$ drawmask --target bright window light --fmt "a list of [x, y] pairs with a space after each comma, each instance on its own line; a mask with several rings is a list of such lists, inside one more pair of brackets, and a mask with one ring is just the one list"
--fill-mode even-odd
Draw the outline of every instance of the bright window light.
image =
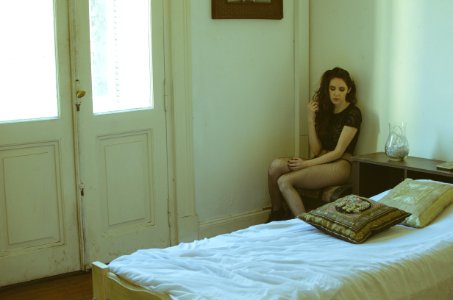
[[150, 0], [90, 0], [90, 30], [91, 64], [93, 99], [93, 110], [95, 114], [150, 108], [153, 106], [152, 95], [151, 37], [150, 30], [151, 26], [150, 7]]
[[57, 81], [53, 0], [15, 0], [13, 1], [0, 1], [0, 36], [2, 40], [0, 51], [0, 84], [1, 88], [0, 99], [0, 122], [8, 122], [35, 119], [58, 118]]

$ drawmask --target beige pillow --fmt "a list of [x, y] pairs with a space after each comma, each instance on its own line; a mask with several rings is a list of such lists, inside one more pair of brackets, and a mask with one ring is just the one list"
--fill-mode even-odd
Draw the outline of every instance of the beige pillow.
[[453, 202], [453, 186], [435, 181], [428, 181], [414, 180], [408, 178], [396, 186], [385, 196], [378, 202], [412, 213], [402, 224], [407, 226], [419, 228], [425, 227], [429, 224], [449, 205]]
[[348, 195], [330, 203], [324, 205], [316, 209], [298, 216], [302, 220], [327, 233], [335, 237], [354, 243], [362, 243], [375, 234], [403, 221], [409, 214], [397, 208], [391, 207], [372, 200], [354, 195]]

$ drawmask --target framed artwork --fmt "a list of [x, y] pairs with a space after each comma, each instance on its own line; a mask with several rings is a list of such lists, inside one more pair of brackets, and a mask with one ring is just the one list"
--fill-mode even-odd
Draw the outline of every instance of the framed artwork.
[[211, 0], [212, 18], [215, 19], [283, 19], [283, 0]]

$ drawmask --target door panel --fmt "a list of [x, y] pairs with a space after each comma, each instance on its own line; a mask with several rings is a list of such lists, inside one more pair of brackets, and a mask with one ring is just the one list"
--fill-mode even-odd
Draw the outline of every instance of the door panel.
[[[1, 2], [3, 14], [7, 3], [14, 3], [6, 11], [20, 22], [27, 17], [28, 30], [17, 30], [11, 23], [6, 29], [13, 41], [5, 41], [0, 49], [0, 55], [3, 59], [0, 77], [6, 92], [0, 95], [0, 112], [10, 111], [0, 117], [0, 286], [80, 270], [79, 238], [77, 216], [77, 192], [75, 179], [70, 67], [67, 1], [55, 0], [25, 0], [18, 4], [13, 1]], [[18, 42], [17, 38], [33, 42], [36, 36], [51, 37], [55, 39], [51, 41], [42, 39], [42, 43], [48, 43], [46, 48], [40, 48], [40, 44], [29, 48]], [[46, 70], [42, 69], [39, 59], [49, 62]], [[20, 97], [20, 105], [9, 105], [17, 100]], [[25, 56], [26, 66], [18, 62]], [[14, 106], [22, 111], [11, 111]], [[4, 26], [0, 31], [2, 37], [7, 37], [3, 34]], [[28, 15], [28, 11], [34, 12], [35, 16]], [[32, 29], [29, 24], [36, 24]], [[29, 10], [24, 9], [25, 4]]]
[[[109, 261], [118, 256], [142, 248], [169, 246], [167, 156], [166, 125], [164, 105], [163, 4], [161, 0], [128, 1], [120, 0], [105, 2], [91, 0], [93, 4], [115, 6], [111, 7], [90, 8], [90, 0], [77, 1], [77, 79], [80, 86], [87, 93], [80, 101], [80, 109], [77, 114], [80, 166], [80, 176], [83, 192], [82, 202], [84, 218], [85, 252], [85, 263], [88, 264], [95, 260]], [[148, 57], [143, 58], [143, 64], [151, 67], [152, 74], [144, 75], [143, 67], [138, 67], [135, 78], [132, 66], [140, 66], [136, 56], [143, 55], [143, 51], [131, 51], [137, 48], [108, 44], [108, 38], [94, 49], [90, 49], [89, 42], [103, 33], [89, 26], [95, 26], [89, 16], [107, 20], [99, 24], [108, 24], [107, 16], [102, 16], [102, 13], [119, 13], [124, 11], [128, 13], [113, 18], [115, 30], [119, 30], [115, 43], [132, 43], [121, 32], [121, 25], [127, 25], [128, 32], [143, 32], [143, 27], [135, 28], [130, 26], [145, 26], [150, 38], [146, 44]], [[142, 13], [145, 3], [152, 21], [144, 22], [128, 22], [127, 15], [137, 16]], [[138, 3], [143, 5], [132, 14], [134, 7], [118, 10], [124, 4], [131, 6]], [[104, 109], [95, 102], [100, 99], [106, 103], [118, 104]], [[131, 62], [131, 69], [125, 67], [129, 58]], [[97, 61], [100, 56], [106, 60]], [[119, 56], [112, 55], [117, 51]], [[149, 78], [144, 82], [142, 77]]]
[[27, 145], [27, 148], [5, 148], [0, 151], [1, 171], [0, 182], [4, 192], [1, 198], [2, 205], [5, 209], [3, 218], [6, 238], [2, 239], [0, 247], [4, 252], [22, 248], [34, 248], [59, 244], [63, 241], [63, 225], [60, 220], [62, 203], [61, 190], [59, 181], [60, 177], [61, 167], [57, 158], [60, 154], [58, 142], [33, 146]]
[[[153, 146], [152, 141], [152, 134], [149, 130], [142, 132], [134, 132], [117, 135], [101, 136], [99, 139], [99, 170], [103, 170], [99, 177], [100, 181], [101, 199], [102, 205], [105, 209], [102, 213], [104, 218], [105, 230], [110, 231], [118, 231], [133, 226], [144, 226], [154, 223], [153, 211], [151, 209], [154, 205], [155, 197], [151, 194], [154, 190], [152, 176], [152, 165], [150, 159]], [[128, 209], [124, 210], [124, 199], [127, 199]]]

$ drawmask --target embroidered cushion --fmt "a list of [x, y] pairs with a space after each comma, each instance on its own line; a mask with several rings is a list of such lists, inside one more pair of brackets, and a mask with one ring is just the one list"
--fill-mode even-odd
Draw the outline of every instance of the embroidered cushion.
[[419, 228], [425, 227], [429, 224], [448, 206], [453, 202], [453, 186], [451, 185], [435, 181], [429, 181], [425, 180], [421, 181], [407, 178], [402, 182], [389, 191], [389, 193], [380, 200], [381, 203], [407, 211], [412, 214], [408, 218], [404, 220], [403, 225]]
[[348, 195], [330, 203], [324, 205], [316, 209], [298, 216], [302, 220], [310, 224], [324, 232], [336, 237], [352, 243], [363, 243], [371, 236], [403, 221], [409, 214], [409, 213], [394, 207], [388, 206], [382, 203], [354, 195]]

